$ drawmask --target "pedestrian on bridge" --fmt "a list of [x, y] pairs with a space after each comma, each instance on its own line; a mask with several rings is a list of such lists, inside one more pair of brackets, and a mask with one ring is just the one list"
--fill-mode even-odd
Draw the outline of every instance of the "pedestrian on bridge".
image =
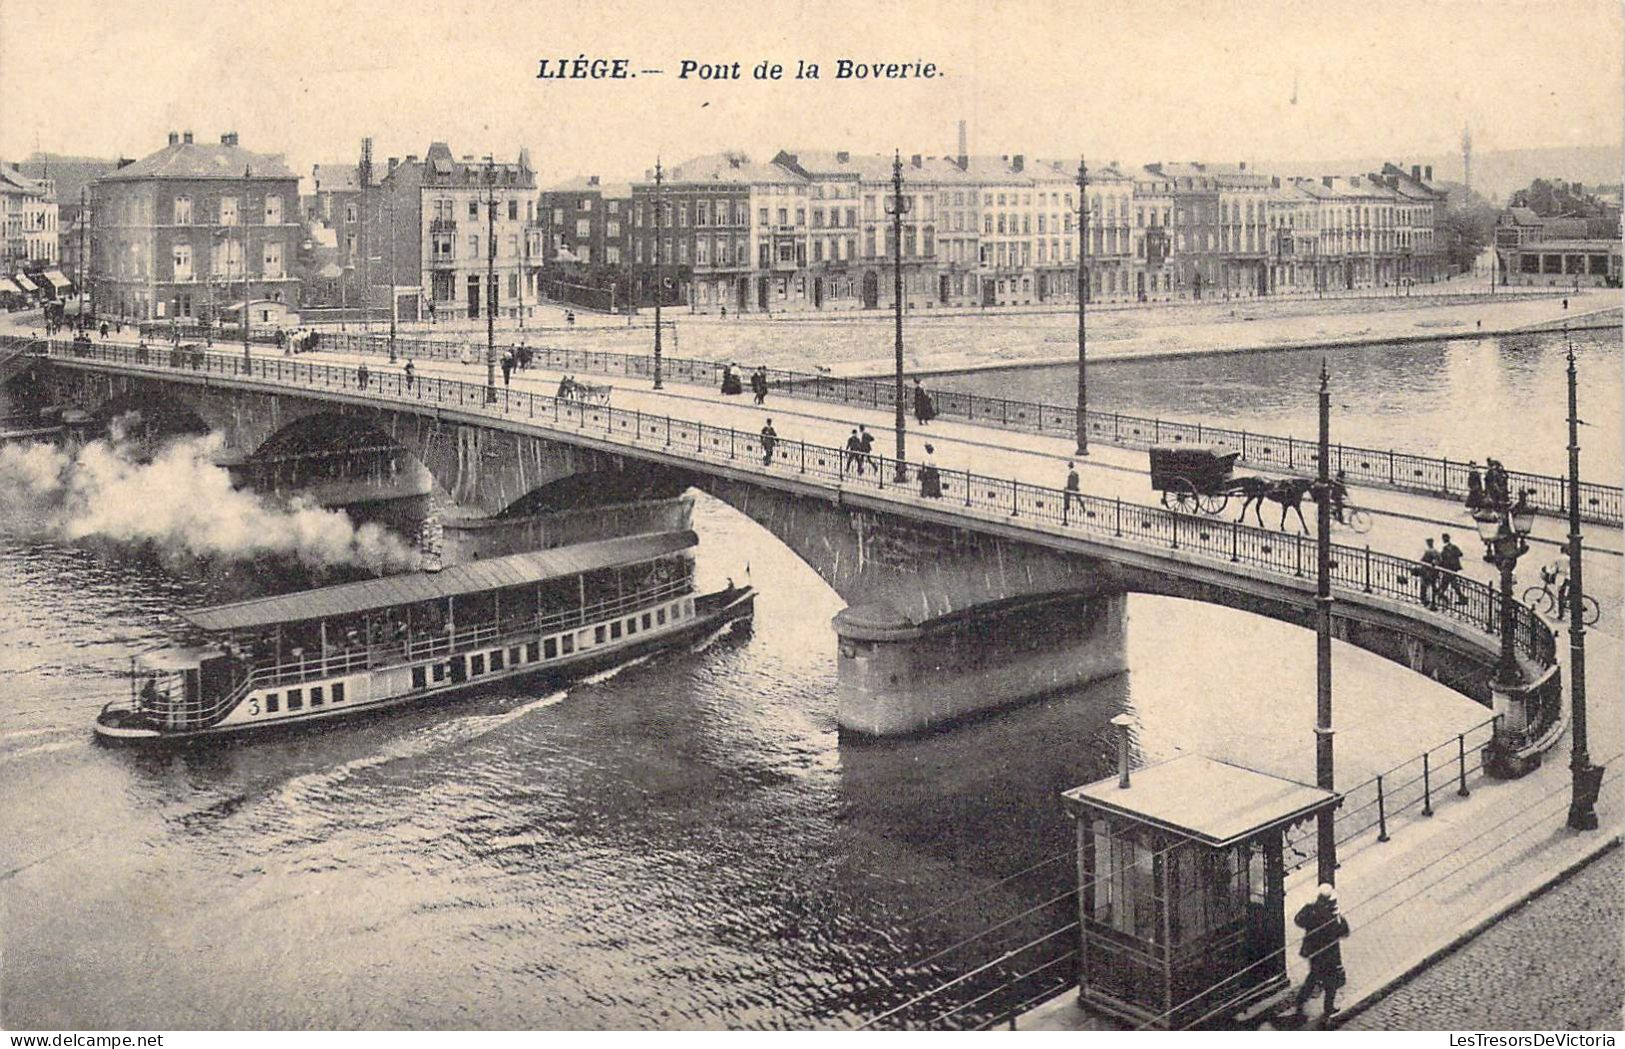
[[1467, 491], [1465, 506], [1470, 512], [1478, 510], [1484, 506], [1486, 497], [1483, 477], [1475, 460], [1470, 462], [1466, 481]]
[[500, 363], [503, 376], [503, 381], [505, 386], [511, 385], [511, 377], [515, 363], [513, 354], [510, 352], [505, 352]]
[[867, 464], [878, 473], [878, 468], [873, 454], [874, 436], [868, 432], [864, 424], [859, 425], [859, 438], [864, 459]]
[[1067, 465], [1068, 470], [1063, 495], [1063, 525], [1067, 524], [1069, 511], [1075, 501], [1081, 510], [1083, 506], [1080, 491], [1080, 478], [1074, 462], [1068, 460]]
[[1430, 609], [1436, 608], [1436, 595], [1439, 579], [1439, 552], [1435, 547], [1435, 540], [1429, 536], [1425, 541], [1425, 547], [1421, 557], [1421, 565], [1418, 570], [1420, 586], [1420, 598], [1423, 605]]
[[368, 385], [369, 377], [369, 371], [364, 361], [358, 365], [357, 374], [358, 386], [364, 390]]
[[942, 499], [941, 475], [934, 458], [934, 446], [929, 443], [924, 445], [925, 455], [919, 469], [919, 475], [922, 497]]
[[855, 468], [857, 475], [861, 477], [864, 473], [864, 452], [862, 442], [855, 427], [846, 442], [845, 468]]
[[1463, 551], [1454, 544], [1449, 533], [1443, 533], [1442, 538], [1442, 546], [1439, 552], [1439, 565], [1442, 571], [1436, 596], [1437, 600], [1443, 600], [1447, 591], [1455, 593], [1457, 604], [1466, 604], [1467, 598], [1462, 588], [1459, 574], [1463, 565]]
[[935, 410], [928, 393], [923, 388], [920, 381], [917, 377], [914, 381], [913, 400], [913, 409], [918, 424], [924, 426], [936, 415]]
[[409, 357], [406, 361], [403, 369], [405, 385], [408, 391], [412, 390], [415, 379], [415, 369], [413, 361]]
[[1336, 1011], [1335, 994], [1348, 980], [1341, 959], [1340, 940], [1351, 934], [1347, 920], [1338, 913], [1335, 888], [1327, 883], [1318, 887], [1316, 899], [1299, 910], [1293, 923], [1305, 931], [1299, 954], [1308, 960], [1310, 971], [1295, 1000], [1295, 1017], [1300, 1020], [1305, 1019], [1305, 1004], [1318, 988], [1324, 995], [1322, 1027], [1326, 1026]]
[[772, 423], [771, 417], [769, 417], [761, 430], [760, 439], [764, 454], [763, 466], [771, 465], [773, 453], [777, 440], [777, 435]]
[[472, 360], [472, 356], [470, 348], [467, 344], [463, 344], [459, 357], [460, 363], [465, 366], [471, 364]]

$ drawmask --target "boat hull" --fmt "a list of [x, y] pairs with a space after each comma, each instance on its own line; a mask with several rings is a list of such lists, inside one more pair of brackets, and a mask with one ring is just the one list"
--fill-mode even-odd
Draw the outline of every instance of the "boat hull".
[[371, 713], [464, 698], [475, 691], [519, 681], [540, 680], [570, 681], [643, 655], [670, 648], [730, 626], [737, 630], [749, 626], [754, 613], [754, 589], [748, 586], [694, 597], [695, 616], [678, 627], [607, 648], [581, 652], [548, 663], [435, 687], [431, 690], [409, 692], [343, 708], [331, 707], [265, 721], [236, 721], [185, 731], [167, 730], [127, 718], [111, 717], [106, 710], [94, 725], [95, 740], [109, 746], [153, 746], [194, 744], [224, 737], [262, 737], [273, 733], [300, 731], [342, 719], [349, 720]]

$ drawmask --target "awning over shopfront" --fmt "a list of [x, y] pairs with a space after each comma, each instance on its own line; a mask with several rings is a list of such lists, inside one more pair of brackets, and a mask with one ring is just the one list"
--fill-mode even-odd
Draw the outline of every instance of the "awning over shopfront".
[[14, 275], [12, 279], [23, 292], [34, 292], [38, 291], [38, 287], [26, 276], [22, 272]]
[[14, 295], [21, 294], [21, 289], [7, 277], [0, 277], [0, 294], [10, 294]]
[[49, 270], [44, 272], [44, 276], [51, 284], [55, 288], [59, 290], [67, 288], [72, 286], [71, 282], [58, 270]]

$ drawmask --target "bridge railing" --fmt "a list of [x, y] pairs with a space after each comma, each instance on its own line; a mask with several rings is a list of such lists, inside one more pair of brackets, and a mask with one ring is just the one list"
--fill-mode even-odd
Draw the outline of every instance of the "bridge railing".
[[[1307, 582], [1315, 573], [1315, 545], [1312, 537], [1178, 513], [1161, 507], [1075, 493], [1013, 479], [939, 468], [937, 494], [925, 495], [917, 467], [877, 454], [860, 459], [843, 449], [781, 437], [768, 442], [761, 435], [668, 416], [575, 401], [508, 387], [490, 389], [481, 383], [389, 372], [369, 374], [362, 389], [357, 369], [285, 356], [255, 357], [203, 352], [161, 353], [108, 344], [81, 346], [53, 339], [45, 351], [53, 357], [98, 361], [157, 372], [201, 373], [396, 402], [411, 402], [517, 421], [691, 461], [707, 461], [755, 473], [790, 474], [847, 491], [861, 491], [956, 517], [970, 517], [1049, 533], [1093, 535], [1134, 547], [1164, 549], [1213, 562], [1236, 564]], [[1434, 599], [1439, 569], [1365, 547], [1332, 544], [1332, 587], [1343, 592], [1379, 595], [1493, 635], [1498, 631], [1502, 605], [1495, 586], [1458, 576], [1453, 601]], [[1522, 655], [1544, 669], [1556, 662], [1555, 635], [1529, 607], [1513, 602], [1515, 643]]]
[[[1132, 448], [1181, 443], [1204, 444], [1239, 453], [1240, 461], [1280, 471], [1310, 475], [1318, 471], [1318, 442], [1206, 424], [1091, 410], [1086, 415], [1090, 439]], [[1332, 446], [1330, 471], [1343, 470], [1351, 483], [1465, 499], [1471, 465], [1444, 457], [1339, 444]], [[1064, 436], [1076, 433], [1076, 408], [1069, 406], [936, 390], [928, 392], [937, 415], [1004, 429]], [[781, 369], [767, 369], [769, 389], [784, 396], [885, 410], [894, 406], [894, 383], [889, 380], [845, 378]], [[651, 378], [654, 358], [646, 355], [555, 347], [531, 348], [535, 363], [549, 370]], [[1509, 488], [1532, 491], [1531, 502], [1541, 512], [1561, 516], [1567, 513], [1569, 484], [1567, 477], [1509, 470]], [[1594, 523], [1625, 524], [1625, 495], [1620, 487], [1585, 481], [1579, 486], [1581, 517]], [[662, 377], [695, 385], [719, 387], [725, 365], [718, 362], [663, 356]], [[457, 361], [467, 341], [397, 339], [397, 354]], [[388, 353], [387, 335], [324, 334], [321, 345], [350, 352]], [[498, 351], [517, 349], [509, 344]]]

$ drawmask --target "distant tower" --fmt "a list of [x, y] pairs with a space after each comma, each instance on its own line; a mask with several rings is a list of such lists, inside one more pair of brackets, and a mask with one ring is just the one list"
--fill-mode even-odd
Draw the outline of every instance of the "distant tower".
[[967, 125], [965, 120], [959, 120], [958, 125], [958, 150], [956, 160], [962, 171], [968, 169], [968, 148]]
[[1470, 125], [1465, 125], [1462, 131], [1461, 138], [1461, 146], [1464, 168], [1464, 182], [1465, 186], [1464, 203], [1470, 201], [1472, 190], [1471, 172], [1472, 136]]
[[371, 137], [363, 137], [361, 144], [361, 153], [357, 171], [360, 193], [360, 205], [359, 214], [360, 224], [358, 242], [360, 251], [361, 303], [363, 307], [363, 323], [370, 321], [370, 313], [365, 310], [370, 304], [372, 290], [369, 281], [370, 231], [368, 194], [372, 177], [372, 154], [373, 142]]

